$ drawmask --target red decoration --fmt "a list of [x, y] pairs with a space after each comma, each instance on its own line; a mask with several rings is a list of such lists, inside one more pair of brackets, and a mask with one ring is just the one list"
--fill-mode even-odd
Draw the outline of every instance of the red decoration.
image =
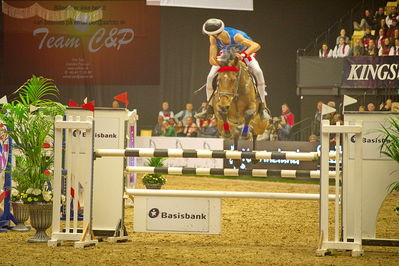
[[7, 190], [6, 190], [0, 194], [0, 203], [9, 195], [9, 191]]
[[90, 111], [94, 112], [95, 106], [95, 102], [93, 101], [91, 101], [85, 104], [81, 105], [82, 108]]
[[125, 108], [127, 108], [129, 103], [128, 98], [128, 94], [129, 93], [125, 92], [123, 93], [122, 93], [118, 95], [115, 96], [114, 99], [115, 100], [125, 103]]
[[44, 175], [51, 175], [52, 172], [51, 171], [46, 169], [44, 172]]
[[53, 147], [52, 143], [48, 142], [44, 143], [43, 142], [42, 148], [52, 148]]
[[226, 123], [223, 123], [223, 127], [224, 131], [229, 131], [229, 125], [226, 121]]
[[79, 107], [79, 106], [76, 102], [71, 99], [70, 98], [68, 106], [71, 107]]
[[239, 70], [238, 68], [231, 66], [223, 66], [225, 67], [220, 67], [218, 70], [218, 72], [224, 72], [229, 71], [238, 72]]

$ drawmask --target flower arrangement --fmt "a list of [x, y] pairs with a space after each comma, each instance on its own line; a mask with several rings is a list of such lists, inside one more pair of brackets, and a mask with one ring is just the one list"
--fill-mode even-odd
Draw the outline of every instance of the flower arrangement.
[[[162, 174], [147, 174], [143, 177], [142, 181], [144, 185], [164, 185], [167, 181], [168, 180], [161, 175]], [[155, 157], [147, 160], [147, 164], [148, 166], [157, 167], [163, 167], [164, 165], [165, 158]]]
[[20, 192], [15, 190], [12, 194], [11, 199], [12, 201], [17, 202], [22, 202], [27, 204], [39, 202], [51, 202], [53, 197], [52, 192], [53, 191], [37, 189], [32, 188], [28, 188], [25, 192]]

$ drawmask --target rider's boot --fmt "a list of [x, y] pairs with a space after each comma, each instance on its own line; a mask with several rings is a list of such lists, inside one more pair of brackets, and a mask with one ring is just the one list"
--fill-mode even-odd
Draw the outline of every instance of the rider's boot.
[[195, 118], [203, 120], [201, 119], [207, 119], [212, 117], [214, 113], [213, 107], [212, 106], [208, 104], [207, 108], [203, 111], [199, 113], [198, 112], [195, 116]]

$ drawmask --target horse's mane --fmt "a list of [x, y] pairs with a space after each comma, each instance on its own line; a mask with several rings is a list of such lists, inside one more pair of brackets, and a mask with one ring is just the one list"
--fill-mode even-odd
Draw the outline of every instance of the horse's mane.
[[238, 51], [238, 50], [234, 48], [232, 49], [226, 49], [222, 51], [222, 56], [221, 54], [218, 58], [218, 60], [221, 64], [221, 66], [231, 66], [235, 64], [236, 64], [237, 61], [235, 61], [236, 57], [235, 55]]

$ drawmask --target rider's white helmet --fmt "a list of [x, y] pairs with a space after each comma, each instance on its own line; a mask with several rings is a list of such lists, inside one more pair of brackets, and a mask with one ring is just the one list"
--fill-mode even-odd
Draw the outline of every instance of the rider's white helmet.
[[210, 19], [209, 19], [204, 23], [202, 28], [203, 32], [204, 33], [208, 35], [216, 35], [220, 33], [224, 30], [224, 22], [221, 20], [216, 18], [212, 18]]

